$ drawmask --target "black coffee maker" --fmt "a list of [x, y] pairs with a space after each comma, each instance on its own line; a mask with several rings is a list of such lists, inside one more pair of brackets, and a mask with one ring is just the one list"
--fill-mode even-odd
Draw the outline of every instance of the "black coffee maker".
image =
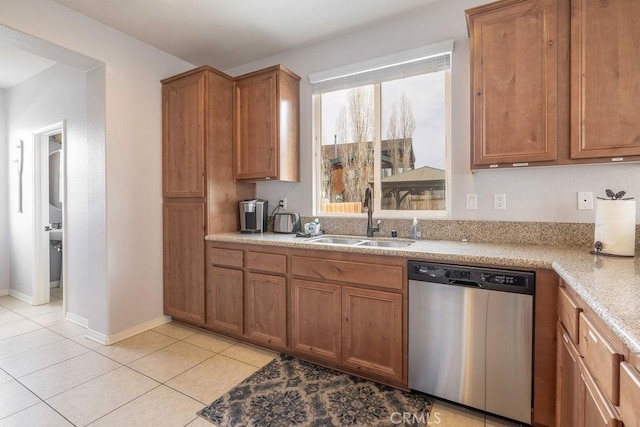
[[239, 202], [240, 228], [240, 233], [261, 233], [267, 231], [268, 215], [268, 201], [260, 199], [254, 199], [250, 200], [246, 200]]

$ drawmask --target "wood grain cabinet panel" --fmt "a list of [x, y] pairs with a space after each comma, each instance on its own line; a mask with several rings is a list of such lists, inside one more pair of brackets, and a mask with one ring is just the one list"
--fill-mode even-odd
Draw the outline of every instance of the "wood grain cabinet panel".
[[240, 250], [236, 250], [210, 247], [208, 250], [208, 262], [213, 265], [217, 265], [227, 267], [242, 268], [244, 263], [244, 253]]
[[163, 197], [205, 197], [205, 102], [205, 73], [199, 73], [164, 84], [162, 93], [163, 103]]
[[620, 402], [619, 411], [623, 422], [626, 427], [640, 427], [640, 373], [629, 363], [623, 362], [621, 365], [620, 392]]
[[206, 322], [206, 327], [216, 331], [238, 336], [243, 335], [243, 270], [239, 270], [210, 266], [207, 273]]
[[299, 181], [299, 77], [280, 65], [237, 77], [235, 81], [235, 134], [234, 153], [235, 177], [239, 180], [266, 180]]
[[576, 426], [578, 421], [576, 401], [578, 397], [579, 371], [578, 361], [580, 358], [579, 352], [576, 346], [572, 341], [569, 335], [560, 322], [558, 322], [557, 331], [557, 335], [559, 340], [557, 350], [557, 374], [556, 407], [556, 426]]
[[205, 323], [205, 243], [204, 239], [206, 206], [204, 202], [197, 201], [193, 202], [166, 202], [163, 206], [163, 250], [164, 276], [163, 281], [164, 313], [182, 321], [200, 326]]
[[579, 346], [580, 352], [584, 359], [584, 362], [589, 369], [591, 373], [613, 404], [617, 405], [619, 402], [619, 366], [624, 357], [618, 351], [595, 325], [586, 314], [580, 313], [580, 339]]
[[579, 316], [582, 310], [575, 301], [563, 287], [558, 287], [558, 316], [560, 321], [566, 329], [571, 340], [577, 344], [579, 341]]
[[337, 364], [341, 363], [341, 325], [342, 317], [341, 304], [342, 300], [341, 293], [341, 286], [293, 279], [291, 285], [291, 347], [292, 351]]
[[578, 421], [577, 425], [580, 427], [622, 427], [622, 423], [614, 407], [609, 401], [594, 379], [589, 370], [583, 361], [579, 358], [578, 362], [579, 368], [579, 395], [577, 400], [578, 410]]
[[391, 379], [397, 382], [403, 382], [403, 334], [402, 295], [398, 294], [348, 287], [342, 287], [342, 307], [343, 311], [342, 334], [342, 361], [345, 366], [374, 375]]
[[470, 35], [472, 71], [472, 167], [495, 164], [546, 161], [556, 160], [558, 155], [558, 42], [558, 9], [557, 0], [545, 0], [527, 1], [510, 0], [491, 3], [466, 11]]
[[637, 21], [640, 16], [640, 2], [636, 0], [572, 0], [571, 29], [571, 157], [576, 158], [616, 157], [640, 155], [640, 109], [637, 104], [640, 97], [640, 49], [640, 26]]
[[265, 344], [273, 348], [285, 349], [287, 345], [287, 289], [285, 277], [247, 272], [245, 284], [245, 337], [257, 342]]
[[287, 271], [287, 259], [286, 255], [260, 252], [247, 251], [246, 256], [246, 265], [248, 269], [279, 274], [285, 274]]

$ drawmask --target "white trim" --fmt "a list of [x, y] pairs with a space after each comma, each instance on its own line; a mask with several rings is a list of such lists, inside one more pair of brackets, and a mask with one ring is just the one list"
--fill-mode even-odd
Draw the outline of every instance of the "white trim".
[[454, 40], [450, 39], [445, 41], [393, 54], [335, 68], [319, 72], [309, 74], [309, 81], [312, 85], [318, 83], [359, 74], [423, 60], [454, 51]]
[[73, 313], [67, 312], [64, 316], [66, 320], [71, 321], [71, 322], [83, 327], [88, 328], [88, 319], [85, 318], [77, 315]]
[[110, 345], [131, 337], [159, 326], [168, 323], [172, 320], [170, 316], [162, 316], [155, 319], [148, 321], [112, 335], [106, 335], [92, 329], [88, 329], [86, 338], [104, 345]]
[[31, 296], [25, 294], [20, 292], [13, 289], [10, 289], [8, 293], [11, 296], [27, 303], [33, 305], [33, 300]]

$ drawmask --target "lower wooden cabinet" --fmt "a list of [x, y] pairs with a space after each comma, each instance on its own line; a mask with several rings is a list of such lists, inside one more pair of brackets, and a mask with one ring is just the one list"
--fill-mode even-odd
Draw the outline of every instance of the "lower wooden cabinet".
[[342, 361], [345, 366], [366, 372], [377, 376], [384, 377], [400, 382], [403, 378], [403, 318], [402, 311], [403, 303], [401, 294], [348, 287], [342, 287], [342, 309], [343, 313], [342, 332]]
[[217, 267], [210, 267], [207, 275], [206, 314], [206, 327], [216, 331], [238, 336], [242, 336], [243, 332], [243, 271], [234, 269]]
[[559, 321], [558, 323], [557, 330], [558, 341], [557, 354], [557, 376], [556, 407], [556, 426], [577, 426], [577, 407], [576, 403], [578, 386], [578, 378], [579, 372], [578, 361], [580, 357], [577, 347], [571, 340], [570, 336]]
[[579, 393], [577, 401], [578, 427], [622, 427], [622, 423], [614, 407], [607, 398], [594, 379], [582, 359], [579, 359], [578, 363], [579, 367]]
[[337, 285], [293, 279], [291, 283], [291, 351], [304, 354], [336, 364], [341, 363], [341, 333], [342, 327], [341, 286]]
[[163, 271], [163, 289], [164, 313], [178, 320], [198, 326], [204, 325], [205, 321], [205, 244], [204, 240], [206, 203], [202, 200], [196, 201], [167, 201], [163, 205]]
[[282, 276], [269, 275], [250, 272], [246, 272], [245, 318], [245, 336], [255, 342], [262, 343], [277, 349], [287, 349], [287, 311], [286, 278]]

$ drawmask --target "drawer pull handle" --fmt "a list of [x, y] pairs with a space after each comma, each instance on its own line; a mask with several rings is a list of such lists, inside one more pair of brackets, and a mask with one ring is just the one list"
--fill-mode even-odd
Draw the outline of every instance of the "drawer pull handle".
[[568, 344], [569, 342], [569, 340], [565, 334], [563, 334], [563, 336], [562, 336], [564, 341]]
[[597, 344], [598, 342], [598, 340], [596, 336], [595, 335], [590, 329], [588, 332], [589, 337], [593, 340], [593, 342]]

